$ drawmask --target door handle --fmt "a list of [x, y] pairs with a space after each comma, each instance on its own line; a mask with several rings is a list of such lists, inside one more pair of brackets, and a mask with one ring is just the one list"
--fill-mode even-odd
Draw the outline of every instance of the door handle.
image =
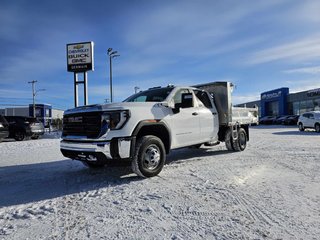
[[192, 115], [195, 116], [200, 115], [196, 112], [193, 112]]
[[216, 115], [217, 113], [216, 112], [212, 112], [212, 115]]

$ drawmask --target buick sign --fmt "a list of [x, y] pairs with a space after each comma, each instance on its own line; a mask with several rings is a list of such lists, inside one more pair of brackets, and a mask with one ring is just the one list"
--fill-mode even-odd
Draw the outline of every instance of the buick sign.
[[70, 72], [85, 72], [90, 70], [94, 70], [93, 57], [93, 49], [94, 43], [92, 42], [81, 42], [83, 43], [79, 43], [67, 44], [67, 70]]

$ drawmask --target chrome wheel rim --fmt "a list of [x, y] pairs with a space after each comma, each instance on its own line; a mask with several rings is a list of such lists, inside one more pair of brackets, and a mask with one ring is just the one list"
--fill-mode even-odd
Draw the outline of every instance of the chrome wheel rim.
[[144, 167], [145, 168], [149, 170], [153, 170], [157, 168], [159, 165], [161, 157], [160, 150], [155, 144], [153, 144], [151, 145], [150, 146], [149, 145], [144, 154], [144, 159], [143, 163]]

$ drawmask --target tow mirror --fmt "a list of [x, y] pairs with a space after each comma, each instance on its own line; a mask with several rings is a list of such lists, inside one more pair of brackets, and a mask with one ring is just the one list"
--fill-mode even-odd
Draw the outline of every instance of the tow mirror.
[[180, 112], [181, 104], [182, 103], [176, 103], [174, 106], [174, 108], [172, 108], [173, 113], [176, 114]]

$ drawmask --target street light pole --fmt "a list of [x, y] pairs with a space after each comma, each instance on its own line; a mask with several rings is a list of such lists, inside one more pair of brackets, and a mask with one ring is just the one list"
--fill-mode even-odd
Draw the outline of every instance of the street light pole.
[[117, 51], [113, 51], [112, 47], [111, 49], [110, 47], [107, 51], [107, 53], [109, 57], [109, 61], [110, 77], [110, 100], [112, 104], [113, 100], [113, 96], [112, 81], [112, 58], [117, 57], [119, 57], [120, 56]]
[[110, 74], [109, 72], [110, 76], [109, 75], [110, 83], [110, 98], [112, 104], [113, 101], [113, 96], [112, 81], [112, 57], [113, 56], [109, 55], [109, 64]]
[[134, 87], [135, 95], [137, 93], [140, 88], [141, 87], [136, 86]]

